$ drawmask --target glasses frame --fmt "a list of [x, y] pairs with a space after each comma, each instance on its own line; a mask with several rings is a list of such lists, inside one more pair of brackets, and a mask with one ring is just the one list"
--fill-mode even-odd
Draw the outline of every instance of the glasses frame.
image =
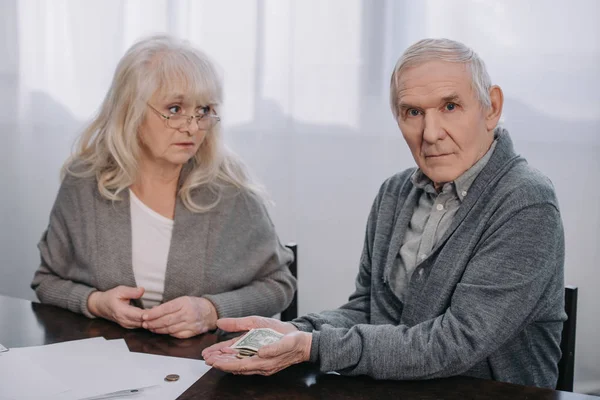
[[[215, 114], [211, 114], [207, 113], [202, 115], [192, 115], [192, 116], [181, 114], [174, 114], [166, 115], [162, 113], [149, 103], [146, 104], [156, 113], [165, 120], [165, 122], [169, 127], [173, 129], [177, 129], [188, 128], [191, 124], [192, 120], [196, 119], [196, 124], [199, 130], [207, 131], [213, 128], [220, 121], [220, 117]], [[174, 127], [169, 124], [169, 121], [172, 121], [174, 116], [178, 118], [185, 118], [186, 123], [181, 125], [180, 127]], [[208, 128], [202, 128], [199, 121], [206, 118], [210, 118], [212, 125]]]

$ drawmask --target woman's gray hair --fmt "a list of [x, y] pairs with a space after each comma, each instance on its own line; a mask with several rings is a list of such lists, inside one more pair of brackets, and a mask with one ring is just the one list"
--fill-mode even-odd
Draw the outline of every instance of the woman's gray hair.
[[[133, 184], [137, 177], [140, 150], [138, 136], [138, 130], [149, 111], [147, 105], [151, 97], [171, 94], [177, 90], [205, 105], [211, 105], [217, 112], [223, 97], [222, 83], [214, 65], [206, 55], [185, 41], [166, 35], [157, 35], [140, 40], [129, 49], [118, 64], [111, 85], [97, 115], [81, 135], [76, 151], [63, 167], [63, 173], [81, 177], [96, 177], [100, 194], [111, 201], [120, 200], [119, 194]], [[178, 193], [187, 208], [194, 212], [204, 212], [214, 207], [220, 200], [221, 186], [230, 185], [251, 191], [263, 197], [264, 192], [261, 186], [252, 183], [248, 172], [241, 160], [223, 144], [219, 123], [209, 131], [194, 157], [190, 160], [191, 168]], [[215, 201], [208, 204], [199, 204], [193, 200], [192, 190], [202, 186], [209, 186], [216, 194]]]
[[485, 64], [475, 51], [462, 43], [447, 39], [423, 39], [410, 46], [403, 54], [397, 62], [391, 77], [390, 92], [390, 103], [394, 116], [397, 117], [398, 109], [398, 84], [401, 73], [406, 69], [412, 67], [431, 61], [441, 61], [459, 63], [463, 63], [467, 65], [471, 73], [472, 81], [472, 86], [482, 106], [487, 108], [491, 106], [491, 102], [489, 91], [492, 85], [491, 80], [486, 68]]

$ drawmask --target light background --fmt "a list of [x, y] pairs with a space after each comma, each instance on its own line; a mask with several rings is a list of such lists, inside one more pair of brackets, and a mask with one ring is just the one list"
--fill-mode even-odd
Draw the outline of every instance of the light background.
[[187, 38], [214, 58], [224, 75], [226, 98], [223, 123], [228, 143], [240, 153], [269, 190], [277, 205], [271, 211], [282, 240], [298, 242], [300, 254], [300, 313], [312, 312], [341, 305], [352, 291], [369, 207], [383, 179], [414, 164], [388, 108], [389, 75], [397, 58], [408, 45], [424, 37], [448, 37], [470, 44], [485, 60], [494, 83], [501, 85], [506, 96], [505, 119], [518, 151], [553, 180], [557, 191], [566, 230], [566, 282], [580, 287], [576, 359], [576, 391], [600, 390], [599, 304], [600, 185], [600, 131], [600, 37], [598, 1], [512, 0], [399, 1], [387, 0], [123, 0], [0, 0], [0, 182], [3, 190], [0, 199], [0, 294], [35, 299], [29, 284], [39, 261], [36, 244], [46, 225], [59, 183], [59, 167], [69, 154], [76, 135], [96, 111], [108, 87], [118, 59], [137, 38], [150, 33], [167, 32]]

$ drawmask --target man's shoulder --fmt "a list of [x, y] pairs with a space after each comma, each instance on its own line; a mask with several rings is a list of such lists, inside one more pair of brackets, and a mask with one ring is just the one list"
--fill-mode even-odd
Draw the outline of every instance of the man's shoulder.
[[554, 205], [558, 208], [558, 204], [554, 187], [550, 179], [544, 174], [523, 160], [517, 163], [502, 175], [495, 185], [494, 190], [500, 194], [516, 201], [524, 206], [529, 205], [546, 203], [550, 203]]
[[413, 167], [402, 171], [395, 174], [387, 178], [382, 184], [379, 192], [380, 196], [384, 194], [388, 195], [399, 196], [402, 188], [408, 183], [413, 184], [409, 181], [416, 170], [417, 169]]

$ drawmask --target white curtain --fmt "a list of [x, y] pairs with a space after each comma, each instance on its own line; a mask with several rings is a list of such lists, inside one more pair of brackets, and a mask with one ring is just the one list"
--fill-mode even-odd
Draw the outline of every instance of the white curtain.
[[479, 52], [488, 65], [493, 81], [503, 87], [506, 98], [504, 117], [520, 152], [554, 181], [559, 196], [567, 238], [566, 283], [580, 286], [576, 378], [579, 391], [600, 387], [600, 351], [597, 343], [600, 315], [596, 310], [600, 273], [596, 267], [600, 239], [599, 187], [600, 65], [600, 1], [498, 0], [413, 1], [379, 0], [51, 0], [0, 0], [2, 11], [0, 15], [0, 119], [2, 182], [0, 246], [0, 293], [33, 299], [28, 285], [38, 262], [36, 244], [45, 226], [59, 184], [58, 171], [83, 125], [93, 116], [107, 89], [117, 61], [136, 38], [161, 31], [185, 37], [212, 56], [223, 73], [226, 93], [223, 123], [228, 143], [240, 153], [269, 190], [277, 205], [270, 210], [282, 240], [300, 243], [300, 313], [339, 306], [353, 289], [367, 213], [382, 180], [414, 163], [391, 116], [388, 104], [389, 76], [396, 59], [407, 46], [422, 37], [448, 37], [465, 42]]

